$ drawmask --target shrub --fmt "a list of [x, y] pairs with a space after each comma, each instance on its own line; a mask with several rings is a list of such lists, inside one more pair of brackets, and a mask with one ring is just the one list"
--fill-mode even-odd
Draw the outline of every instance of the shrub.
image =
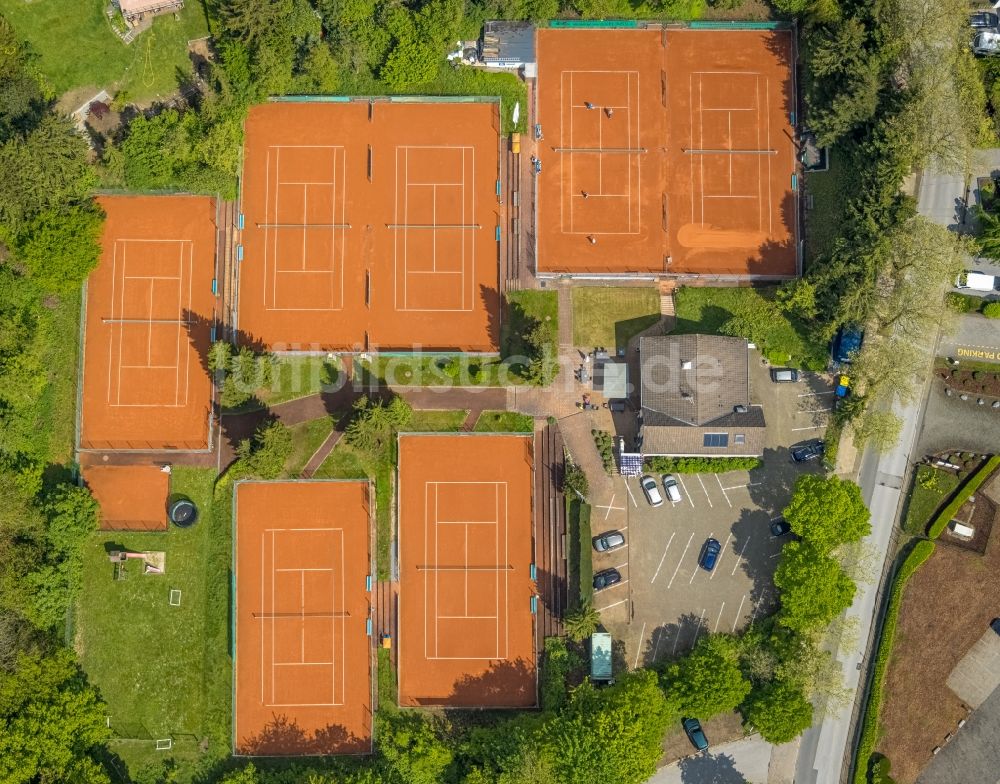
[[759, 467], [762, 461], [758, 458], [733, 457], [729, 458], [701, 458], [697, 457], [685, 458], [654, 457], [645, 459], [645, 465], [649, 471], [661, 473], [720, 473], [737, 470], [752, 470]]
[[592, 433], [595, 445], [601, 457], [604, 468], [609, 475], [613, 474], [615, 469], [614, 450], [614, 440], [612, 436], [609, 432], [595, 429]]
[[562, 484], [563, 493], [573, 493], [583, 498], [587, 497], [589, 493], [589, 485], [587, 477], [584, 471], [574, 463], [567, 461], [565, 465]]
[[569, 650], [565, 639], [558, 637], [545, 637], [540, 683], [540, 702], [543, 710], [557, 712], [565, 703], [567, 698], [568, 680], [572, 671], [582, 666], [582, 661], [577, 653]]
[[982, 310], [983, 315], [992, 319], [1000, 319], [1000, 302], [992, 302], [985, 305]]
[[288, 427], [279, 421], [273, 421], [262, 424], [251, 439], [242, 440], [236, 450], [239, 462], [248, 475], [264, 479], [274, 479], [280, 475], [286, 461], [292, 450], [292, 435]]
[[882, 631], [875, 660], [868, 700], [864, 712], [857, 752], [854, 780], [854, 784], [868, 784], [868, 771], [878, 735], [878, 724], [885, 678], [892, 649], [903, 591], [908, 580], [917, 569], [930, 558], [935, 548], [934, 541], [922, 540], [917, 542], [902, 563], [893, 581]]
[[600, 624], [600, 616], [597, 610], [593, 607], [590, 598], [582, 600], [578, 607], [568, 613], [565, 618], [564, 625], [567, 636], [575, 642], [581, 642], [591, 636], [598, 628]]
[[955, 311], [959, 313], [969, 313], [977, 311], [980, 307], [981, 301], [979, 298], [968, 295], [951, 292], [947, 296], [947, 301], [950, 307]]
[[1000, 456], [994, 456], [989, 459], [957, 492], [950, 503], [942, 510], [929, 527], [927, 534], [929, 538], [934, 539], [938, 537], [968, 498], [978, 489], [1000, 464]]

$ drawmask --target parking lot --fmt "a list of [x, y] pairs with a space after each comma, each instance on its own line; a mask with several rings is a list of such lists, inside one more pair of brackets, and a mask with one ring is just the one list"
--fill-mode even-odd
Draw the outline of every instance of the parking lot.
[[[751, 398], [763, 405], [768, 426], [763, 465], [757, 469], [716, 474], [677, 474], [683, 499], [655, 508], [646, 503], [637, 478], [616, 478], [610, 498], [592, 498], [591, 528], [595, 535], [609, 529], [621, 530], [626, 535], [627, 547], [608, 553], [594, 553], [594, 571], [615, 566], [623, 576], [622, 583], [594, 594], [606, 628], [625, 643], [626, 664], [631, 668], [672, 657], [692, 647], [700, 635], [713, 632], [735, 632], [775, 607], [776, 596], [772, 579], [782, 545], [789, 537], [773, 538], [768, 524], [788, 504], [796, 478], [804, 472], [823, 470], [818, 461], [799, 465], [791, 460], [789, 446], [822, 437], [833, 401], [832, 378], [807, 372], [796, 384], [772, 384], [762, 363], [751, 362]], [[698, 566], [699, 554], [708, 538], [715, 538], [723, 546], [715, 567], [710, 573]], [[654, 475], [662, 491], [661, 476]]]

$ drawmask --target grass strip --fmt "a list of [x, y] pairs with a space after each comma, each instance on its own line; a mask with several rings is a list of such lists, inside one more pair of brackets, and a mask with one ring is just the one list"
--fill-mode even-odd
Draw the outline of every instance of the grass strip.
[[935, 539], [940, 535], [951, 520], [968, 498], [978, 489], [1000, 464], [1000, 455], [992, 457], [974, 474], [965, 483], [929, 526], [927, 534], [929, 538]]
[[918, 540], [902, 562], [893, 580], [875, 661], [855, 757], [854, 784], [867, 784], [871, 758], [878, 740], [880, 714], [886, 675], [894, 641], [903, 592], [907, 582], [917, 569], [930, 558], [935, 549], [935, 543], [928, 540]]
[[499, 411], [483, 411], [476, 423], [474, 428], [474, 432], [524, 433], [533, 432], [534, 426], [533, 416], [517, 412]]

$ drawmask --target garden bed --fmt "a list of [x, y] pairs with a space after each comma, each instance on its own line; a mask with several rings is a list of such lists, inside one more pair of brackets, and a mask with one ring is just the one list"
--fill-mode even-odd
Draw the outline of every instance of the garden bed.
[[946, 387], [957, 392], [979, 397], [1000, 398], [1000, 364], [994, 370], [970, 369], [939, 367], [935, 368], [935, 375], [944, 381]]

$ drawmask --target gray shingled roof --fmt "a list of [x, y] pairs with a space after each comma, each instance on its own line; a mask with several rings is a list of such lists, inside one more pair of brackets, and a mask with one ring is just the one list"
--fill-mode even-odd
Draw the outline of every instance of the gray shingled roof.
[[641, 402], [645, 418], [652, 412], [689, 425], [702, 426], [733, 413], [736, 406], [749, 406], [749, 371], [747, 341], [742, 338], [702, 335], [647, 336], [640, 338]]

